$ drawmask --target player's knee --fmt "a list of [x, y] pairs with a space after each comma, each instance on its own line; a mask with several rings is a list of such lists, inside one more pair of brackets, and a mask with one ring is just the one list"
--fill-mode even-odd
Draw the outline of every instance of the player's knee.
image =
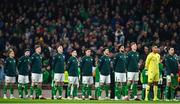
[[133, 81], [132, 80], [128, 80], [128, 84], [132, 84]]
[[38, 87], [42, 87], [42, 82], [39, 82], [38, 85]]
[[59, 82], [55, 81], [55, 86], [59, 86], [61, 84]]
[[168, 87], [171, 86], [171, 82], [167, 82], [167, 85]]
[[7, 86], [11, 84], [9, 82], [5, 82], [6, 87]]
[[158, 82], [156, 82], [152, 83], [156, 86], [158, 86]]
[[104, 84], [105, 83], [100, 83], [100, 86], [103, 86]]
[[59, 85], [62, 86], [65, 84], [62, 82], [60, 82]]
[[68, 84], [68, 87], [71, 87], [72, 85], [73, 84]]
[[134, 81], [134, 84], [138, 84], [138, 81]]

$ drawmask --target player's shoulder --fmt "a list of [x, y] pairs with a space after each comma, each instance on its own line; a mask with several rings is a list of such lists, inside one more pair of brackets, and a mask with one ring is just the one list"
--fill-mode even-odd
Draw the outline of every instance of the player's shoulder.
[[30, 56], [33, 57], [37, 55], [38, 54], [34, 53]]
[[151, 52], [147, 55], [152, 56], [155, 54], [152, 52]]
[[160, 54], [158, 53], [157, 52], [155, 56], [158, 58], [160, 58]]
[[19, 60], [20, 61], [24, 59], [26, 57], [24, 55], [20, 57]]
[[5, 60], [5, 63], [9, 61], [10, 59], [8, 56]]

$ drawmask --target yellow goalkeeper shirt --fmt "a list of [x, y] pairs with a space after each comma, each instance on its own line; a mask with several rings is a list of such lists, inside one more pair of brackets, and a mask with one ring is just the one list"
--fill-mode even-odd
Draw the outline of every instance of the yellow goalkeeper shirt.
[[160, 59], [160, 55], [158, 53], [154, 53], [153, 52], [149, 53], [149, 54], [146, 59], [145, 68], [147, 68], [148, 71], [152, 71], [154, 73], [159, 73], [159, 67]]

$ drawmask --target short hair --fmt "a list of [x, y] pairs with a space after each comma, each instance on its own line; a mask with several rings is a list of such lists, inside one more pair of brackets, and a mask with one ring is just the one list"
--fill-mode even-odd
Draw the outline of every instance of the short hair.
[[119, 49], [123, 46], [125, 45], [119, 45], [118, 48]]
[[8, 56], [11, 52], [13, 52], [15, 51], [11, 48], [10, 49], [9, 48], [7, 52]]
[[72, 48], [71, 53], [77, 50], [73, 49]]
[[103, 50], [103, 53], [107, 48], [109, 51], [109, 48], [105, 47]]
[[61, 44], [57, 45], [56, 44], [56, 49], [61, 46], [63, 47], [63, 45]]
[[173, 48], [174, 50], [174, 47], [171, 47], [167, 48], [168, 51]]
[[137, 43], [135, 42], [131, 42], [131, 46]]
[[151, 49], [152, 48], [157, 47], [158, 49], [158, 46], [156, 45], [152, 45]]
[[29, 51], [31, 50], [28, 48], [24, 50], [24, 52]]
[[87, 51], [92, 49], [86, 48], [85, 51], [86, 52]]
[[35, 49], [36, 49], [42, 46], [38, 45], [35, 45]]

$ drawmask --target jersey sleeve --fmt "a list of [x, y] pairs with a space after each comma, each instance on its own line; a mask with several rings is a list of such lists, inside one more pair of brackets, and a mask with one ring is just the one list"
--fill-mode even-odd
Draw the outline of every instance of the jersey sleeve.
[[116, 55], [113, 60], [113, 67], [115, 68], [117, 63], [118, 57], [117, 59], [117, 55]]
[[147, 56], [145, 64], [145, 67], [148, 71], [149, 64], [152, 57], [151, 53]]
[[69, 70], [71, 62], [71, 57], [69, 60], [68, 58], [66, 69]]
[[126, 62], [126, 67], [127, 69], [130, 59], [130, 53], [127, 53], [126, 58], [127, 59]]
[[19, 58], [17, 65], [18, 71], [19, 69], [19, 68], [22, 63], [22, 58], [23, 57]]
[[52, 70], [54, 70], [55, 66], [55, 56], [53, 56], [52, 61], [51, 65], [52, 63]]
[[103, 58], [101, 57], [98, 61], [98, 66], [99, 70], [101, 70], [102, 62], [103, 62]]
[[7, 74], [7, 60], [8, 62], [7, 58], [4, 63], [4, 73]]
[[82, 57], [82, 59], [80, 61], [80, 68], [82, 71], [82, 69], [84, 62], [84, 57]]
[[167, 74], [170, 74], [171, 72], [169, 60], [169, 59], [166, 55], [165, 59], [165, 63]]

